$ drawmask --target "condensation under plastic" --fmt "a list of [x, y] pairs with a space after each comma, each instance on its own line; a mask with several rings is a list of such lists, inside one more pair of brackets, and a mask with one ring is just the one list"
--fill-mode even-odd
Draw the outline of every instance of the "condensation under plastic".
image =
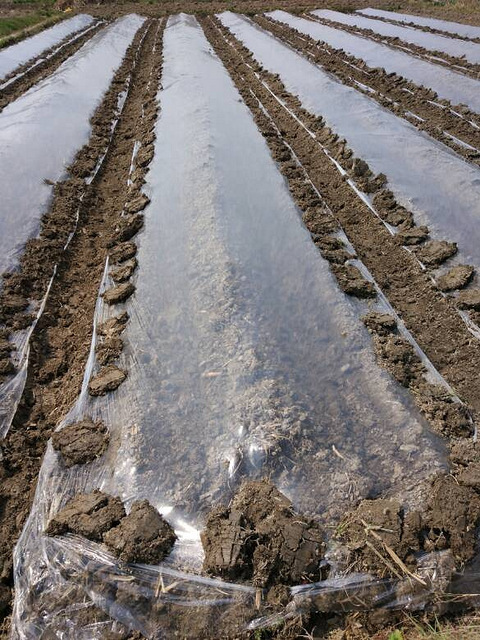
[[[267, 473], [300, 510], [334, 522], [362, 497], [399, 491], [411, 507], [418, 503], [421, 481], [445, 468], [445, 450], [415, 409], [408, 394], [375, 364], [370, 339], [359, 318], [368, 306], [342, 294], [304, 226], [283, 179], [247, 109], [193, 17], [182, 15], [170, 18], [164, 35], [164, 68], [155, 155], [144, 187], [151, 199], [139, 245], [135, 296], [112, 311], [98, 299], [91, 350], [80, 397], [61, 427], [87, 416], [105, 421], [112, 441], [104, 457], [88, 465], [66, 469], [49, 443], [39, 477], [33, 508], [15, 551], [14, 638], [99, 638], [120, 623], [149, 637], [167, 638], [195, 627], [195, 637], [202, 637], [201, 628], [226, 635], [226, 629], [264, 626], [268, 621], [258, 619], [253, 588], [201, 577], [202, 551], [199, 535], [206, 514], [215, 502], [227, 500], [244, 477], [258, 478]], [[146, 498], [173, 524], [179, 538], [170, 557], [159, 566], [121, 565], [99, 545], [74, 536], [48, 538], [43, 533], [46, 523], [74, 494], [98, 489], [121, 497], [129, 508], [134, 500]], [[91, 399], [87, 389], [90, 376], [99, 368], [95, 359], [96, 325], [126, 308], [130, 318], [123, 336], [125, 346], [119, 364], [129, 372], [126, 380], [112, 395]], [[338, 572], [331, 575], [335, 581], [291, 590], [299, 607], [319, 589], [344, 594], [346, 578]], [[81, 617], [94, 606], [111, 617], [90, 625]], [[277, 443], [288, 436], [296, 439], [287, 457]], [[107, 263], [100, 293], [111, 285]], [[371, 585], [370, 576], [356, 576], [357, 583]], [[390, 584], [391, 597], [382, 599], [382, 606], [396, 599]]]
[[433, 238], [458, 242], [458, 253], [455, 260], [480, 266], [480, 247], [478, 229], [480, 214], [480, 170], [466, 162], [445, 146], [382, 107], [365, 95], [343, 84], [244, 17], [225, 12], [219, 16], [224, 25], [252, 52], [257, 61], [272, 73], [277, 73], [289, 92], [299, 97], [304, 108], [318, 116], [322, 116], [335, 133], [345, 139], [356, 156], [365, 159], [374, 173], [384, 173], [388, 179], [388, 185], [398, 202], [414, 213], [417, 224], [428, 225]]
[[[44, 178], [58, 180], [76, 152], [87, 140], [91, 128], [89, 119], [111, 80], [136, 32], [145, 19], [135, 16], [130, 16], [119, 20], [96, 35], [53, 74], [5, 109], [0, 115], [0, 165], [0, 171], [5, 178], [0, 187], [2, 203], [2, 216], [0, 220], [0, 272], [15, 267], [25, 241], [37, 231], [40, 219], [47, 207], [51, 197], [51, 188], [44, 183]], [[16, 332], [11, 339], [14, 345], [14, 362], [17, 373], [0, 386], [0, 438], [4, 438], [9, 428], [24, 389], [27, 373], [30, 337], [43, 310], [57, 268], [52, 263], [52, 277], [42, 300], [31, 303], [35, 318], [28, 330]], [[57, 128], [63, 131], [62, 135], [55, 134]], [[49, 154], [44, 154], [48, 146]]]
[[0, 51], [0, 80], [15, 70], [17, 67], [26, 63], [30, 60], [59, 43], [69, 35], [90, 25], [94, 20], [92, 16], [85, 14], [80, 14], [57, 24], [17, 43], [5, 48]]
[[362, 59], [371, 67], [377, 67], [384, 68], [387, 73], [395, 73], [420, 86], [424, 86], [434, 90], [440, 98], [448, 100], [454, 105], [463, 104], [480, 114], [480, 81], [432, 63], [413, 57], [407, 53], [376, 42], [364, 37], [360, 36], [313, 21], [298, 17], [279, 10], [271, 12], [267, 15], [300, 31], [337, 49], [343, 49], [346, 53]]
[[378, 17], [399, 22], [410, 23], [420, 26], [424, 26], [463, 36], [469, 38], [480, 38], [480, 27], [477, 26], [459, 23], [423, 16], [400, 13], [393, 11], [388, 11], [370, 8], [356, 10], [358, 13], [373, 18]]
[[419, 30], [409, 27], [404, 27], [365, 17], [359, 14], [347, 14], [326, 9], [313, 11], [312, 14], [325, 19], [364, 29], [370, 29], [381, 36], [396, 37], [407, 43], [417, 45], [433, 52], [435, 51], [445, 53], [451, 56], [458, 57], [465, 56], [466, 60], [472, 63], [480, 63], [480, 44], [469, 42]]

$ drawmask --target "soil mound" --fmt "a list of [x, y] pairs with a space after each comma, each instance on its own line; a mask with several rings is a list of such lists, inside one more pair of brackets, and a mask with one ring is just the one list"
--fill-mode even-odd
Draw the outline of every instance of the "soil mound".
[[306, 579], [313, 581], [320, 579], [319, 564], [324, 552], [323, 533], [320, 527], [312, 520], [305, 518], [294, 512], [290, 501], [267, 481], [244, 483], [228, 508], [218, 507], [209, 514], [201, 539], [205, 552], [204, 571], [230, 580], [252, 580], [257, 587], [270, 587], [275, 584], [295, 584]]

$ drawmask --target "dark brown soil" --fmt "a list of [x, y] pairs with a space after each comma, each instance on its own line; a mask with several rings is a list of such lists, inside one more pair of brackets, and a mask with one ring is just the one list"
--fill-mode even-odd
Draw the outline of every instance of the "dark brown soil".
[[97, 374], [92, 377], [89, 383], [89, 392], [91, 396], [101, 396], [118, 388], [125, 380], [127, 376], [126, 372], [122, 370], [114, 365], [107, 365], [109, 366], [102, 367]]
[[246, 482], [237, 493], [229, 507], [217, 507], [209, 515], [201, 535], [205, 556], [203, 568], [209, 574], [231, 580], [250, 580], [256, 586], [261, 588], [300, 583], [305, 580], [312, 581], [320, 579], [319, 564], [324, 551], [323, 532], [316, 523], [295, 513], [289, 500], [267, 481]]
[[[0, 496], [2, 507], [0, 518], [0, 585], [12, 586], [12, 550], [29, 512], [35, 490], [36, 480], [48, 438], [72, 405], [79, 393], [91, 342], [94, 310], [108, 251], [116, 264], [131, 258], [137, 253], [135, 243], [114, 245], [119, 213], [132, 198], [128, 180], [135, 141], [150, 137], [156, 117], [156, 106], [152, 101], [156, 96], [161, 66], [163, 26], [154, 21], [146, 23], [136, 36], [112, 82], [110, 88], [92, 119], [92, 134], [88, 144], [79, 152], [70, 169], [70, 178], [54, 186], [52, 206], [43, 219], [39, 237], [29, 242], [22, 257], [19, 272], [6, 278], [0, 302], [0, 319], [7, 325], [1, 340], [6, 339], [12, 327], [31, 321], [24, 311], [29, 298], [41, 299], [52, 273], [53, 265], [57, 263], [57, 273], [43, 314], [31, 339], [31, 350], [26, 388], [14, 422], [3, 444]], [[128, 314], [122, 314], [99, 326], [99, 342], [119, 337], [128, 319]], [[118, 97], [131, 73], [131, 83], [121, 116], [110, 141], [111, 126], [117, 116]], [[89, 186], [84, 181], [109, 145], [101, 170]], [[77, 210], [79, 214], [76, 232], [66, 251], [64, 246], [73, 228]], [[4, 622], [3, 632], [8, 634], [8, 621]], [[4, 607], [3, 615], [8, 615], [9, 607]]]
[[[91, 28], [87, 28], [79, 31], [73, 42], [66, 44], [74, 36], [71, 34], [51, 49], [44, 51], [37, 57], [29, 61], [24, 65], [16, 69], [2, 80], [2, 84], [11, 79], [12, 81], [8, 86], [0, 90], [0, 111], [41, 80], [45, 78], [55, 71], [63, 62], [77, 51], [96, 33], [106, 25], [99, 24]], [[63, 47], [56, 53], [47, 59], [47, 56], [59, 47]], [[24, 74], [16, 79], [12, 79], [21, 74]]]
[[[396, 74], [388, 73], [383, 68], [371, 68], [362, 60], [347, 54], [342, 50], [335, 49], [324, 42], [318, 42], [311, 37], [270, 18], [257, 16], [254, 21], [288, 44], [311, 61], [333, 74], [343, 83], [364, 93], [395, 114], [407, 120], [416, 127], [450, 147], [458, 154], [476, 165], [480, 165], [480, 153], [467, 149], [450, 138], [445, 132], [456, 137], [476, 149], [480, 149], [480, 130], [470, 123], [479, 123], [479, 115], [460, 105], [453, 105], [447, 101], [439, 98], [436, 93], [427, 87], [419, 86]], [[367, 90], [364, 86], [374, 89], [374, 92]]]
[[110, 551], [124, 562], [131, 563], [158, 564], [170, 553], [177, 538], [172, 528], [146, 499], [133, 503], [130, 513], [126, 515], [124, 505], [120, 499], [95, 490], [92, 494], [78, 494], [50, 521], [46, 530], [47, 535], [53, 536], [74, 533], [93, 541], [104, 542]]
[[66, 467], [70, 467], [77, 464], [85, 464], [94, 460], [102, 455], [108, 446], [109, 440], [108, 432], [105, 426], [100, 422], [94, 422], [88, 419], [85, 419], [80, 422], [69, 424], [60, 431], [56, 432], [52, 435], [52, 445], [54, 449], [60, 452], [63, 461]]
[[108, 548], [122, 561], [130, 563], [159, 564], [171, 552], [177, 537], [173, 529], [165, 519], [151, 506], [147, 500], [143, 500], [133, 503], [130, 513], [115, 527], [104, 534], [103, 539]]
[[74, 533], [95, 541], [102, 541], [104, 534], [118, 524], [126, 514], [122, 501], [118, 498], [103, 494], [99, 489], [90, 494], [79, 494], [69, 501], [63, 509], [50, 521], [46, 530], [47, 535], [54, 536], [69, 533]]

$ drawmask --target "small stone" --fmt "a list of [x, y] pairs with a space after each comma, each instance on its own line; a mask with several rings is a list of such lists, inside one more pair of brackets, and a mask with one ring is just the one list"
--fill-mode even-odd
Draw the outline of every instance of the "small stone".
[[113, 365], [109, 365], [100, 369], [99, 373], [90, 380], [89, 385], [89, 393], [93, 396], [101, 396], [118, 388], [123, 383], [127, 376], [125, 372]]

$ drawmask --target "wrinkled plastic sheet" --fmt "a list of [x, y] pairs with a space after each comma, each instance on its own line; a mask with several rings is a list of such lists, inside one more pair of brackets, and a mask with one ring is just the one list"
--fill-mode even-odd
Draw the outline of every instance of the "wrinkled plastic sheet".
[[440, 98], [448, 100], [454, 105], [463, 104], [480, 114], [480, 81], [432, 63], [413, 57], [407, 53], [376, 42], [366, 38], [310, 20], [298, 17], [279, 10], [271, 12], [267, 15], [294, 28], [303, 33], [315, 39], [320, 40], [337, 49], [342, 49], [348, 54], [362, 59], [372, 68], [384, 68], [387, 73], [395, 73], [421, 86], [433, 89]]
[[357, 12], [366, 16], [375, 18], [378, 17], [405, 23], [413, 23], [416, 25], [429, 27], [469, 38], [480, 38], [480, 26], [471, 25], [453, 22], [435, 18], [401, 13], [393, 11], [388, 11], [377, 9], [367, 8], [357, 10]]
[[381, 36], [397, 37], [407, 43], [417, 45], [431, 51], [442, 52], [455, 57], [465, 56], [466, 60], [472, 63], [480, 63], [480, 44], [473, 43], [419, 30], [409, 27], [404, 27], [365, 17], [359, 14], [350, 14], [329, 10], [316, 10], [311, 12], [318, 17], [363, 29], [370, 29]]
[[[0, 272], [15, 268], [25, 242], [38, 231], [41, 215], [45, 212], [51, 197], [51, 187], [44, 183], [45, 178], [55, 181], [63, 176], [66, 166], [73, 158], [77, 150], [87, 141], [90, 130], [89, 119], [107, 88], [133, 37], [144, 19], [137, 16], [130, 16], [119, 20], [95, 36], [53, 74], [5, 109], [0, 115], [0, 172], [4, 178], [0, 186], [2, 204], [0, 224]], [[42, 300], [31, 302], [31, 311], [35, 318], [30, 328], [15, 333], [12, 338], [15, 347], [14, 360], [17, 373], [0, 386], [0, 438], [4, 438], [9, 428], [24, 389], [28, 368], [29, 340], [37, 322], [43, 311], [57, 267], [52, 264], [52, 277]], [[45, 155], [46, 147], [50, 152]]]
[[383, 108], [367, 96], [341, 83], [247, 19], [231, 13], [225, 13], [220, 16], [223, 23], [252, 51], [254, 56], [268, 71], [279, 74], [288, 91], [298, 96], [305, 108], [318, 116], [322, 116], [335, 133], [346, 140], [355, 155], [365, 160], [374, 173], [384, 173], [388, 179], [388, 185], [400, 203], [413, 211], [417, 224], [425, 224], [430, 228], [432, 237], [457, 242], [459, 250], [458, 259], [470, 264], [480, 265], [480, 248], [478, 226], [480, 215], [480, 170], [467, 163], [452, 151], [406, 121]]
[[63, 21], [35, 35], [10, 46], [0, 50], [0, 80], [25, 63], [58, 44], [65, 38], [75, 32], [83, 29], [90, 25], [94, 20], [92, 16], [85, 14], [81, 14]]
[[[367, 331], [359, 320], [367, 304], [346, 297], [338, 288], [325, 261], [314, 246], [269, 151], [250, 114], [193, 16], [170, 16], [164, 36], [164, 66], [155, 154], [144, 188], [152, 200], [146, 212], [144, 231], [137, 237], [139, 265], [134, 296], [112, 311], [98, 297], [91, 350], [79, 399], [60, 427], [85, 417], [104, 420], [112, 440], [106, 455], [89, 465], [66, 469], [49, 444], [40, 473], [33, 508], [15, 552], [14, 637], [81, 638], [86, 622], [77, 615], [93, 605], [111, 618], [88, 626], [91, 639], [121, 623], [150, 637], [171, 637], [192, 627], [191, 637], [202, 637], [201, 629], [221, 633], [233, 624], [263, 626], [255, 608], [254, 589], [200, 576], [203, 556], [199, 533], [211, 505], [228, 499], [244, 477], [261, 478], [266, 472], [297, 508], [335, 521], [357, 500], [386, 490], [401, 492], [413, 507], [421, 480], [445, 468], [445, 450], [413, 406], [409, 395], [376, 365]], [[178, 539], [172, 554], [159, 566], [121, 565], [99, 545], [74, 536], [48, 538], [42, 533], [48, 521], [74, 494], [98, 489], [121, 497], [129, 508], [133, 501], [146, 498], [174, 525]], [[127, 380], [112, 394], [99, 399], [88, 397], [88, 380], [98, 369], [95, 354], [97, 323], [125, 309], [130, 315], [119, 365], [128, 371]], [[277, 443], [301, 423], [304, 432], [286, 459]], [[99, 294], [112, 284], [107, 265]], [[344, 578], [336, 586], [344, 592]]]

